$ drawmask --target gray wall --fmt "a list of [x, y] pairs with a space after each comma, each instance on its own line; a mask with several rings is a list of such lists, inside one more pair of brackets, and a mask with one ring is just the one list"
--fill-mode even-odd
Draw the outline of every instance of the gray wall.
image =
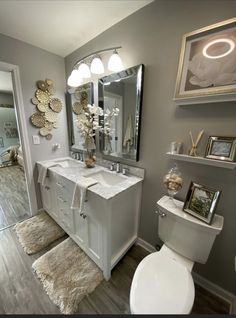
[[[53, 80], [55, 84], [56, 93], [55, 95], [62, 100], [65, 106], [65, 72], [64, 59], [61, 57], [25, 43], [0, 34], [0, 61], [13, 64], [18, 65], [20, 69], [20, 73], [23, 96], [26, 118], [29, 139], [31, 147], [31, 154], [34, 167], [36, 161], [50, 159], [68, 155], [68, 142], [66, 116], [66, 108], [64, 107], [62, 111], [59, 115], [59, 128], [53, 130], [53, 138], [49, 141], [44, 138], [40, 137], [41, 145], [33, 145], [32, 140], [32, 135], [38, 135], [38, 129], [31, 125], [29, 118], [35, 110], [35, 106], [30, 101], [35, 93], [37, 80], [48, 78]], [[54, 152], [52, 149], [52, 143], [60, 142], [62, 146], [61, 148]], [[39, 201], [38, 204], [41, 207], [40, 196], [38, 196]], [[36, 180], [35, 178], [35, 183], [38, 194], [38, 189]]]
[[[154, 213], [157, 200], [166, 193], [162, 183], [163, 177], [171, 166], [173, 166], [173, 162], [168, 161], [165, 155], [171, 141], [176, 140], [182, 140], [185, 145], [185, 150], [190, 147], [189, 130], [195, 135], [203, 128], [206, 134], [202, 143], [201, 152], [202, 154], [206, 143], [207, 135], [236, 135], [236, 103], [205, 104], [181, 107], [176, 106], [173, 99], [182, 35], [202, 27], [233, 17], [236, 11], [236, 0], [158, 0], [130, 16], [103, 33], [70, 55], [66, 59], [66, 68], [67, 76], [71, 72], [74, 62], [79, 58], [96, 50], [118, 45], [122, 46], [121, 54], [126, 68], [142, 63], [145, 65], [143, 108], [139, 166], [146, 168], [146, 178], [143, 186], [140, 231], [140, 237], [152, 244], [158, 243], [157, 228], [157, 219]], [[217, 238], [208, 261], [205, 265], [195, 265], [194, 270], [211, 281], [236, 294], [236, 274], [234, 270], [234, 257], [236, 253], [236, 184], [235, 180], [236, 172], [224, 169], [187, 163], [179, 163], [184, 179], [184, 186], [178, 197], [184, 200], [190, 180], [194, 180], [212, 187], [222, 189], [222, 195], [217, 211], [225, 217], [224, 231]]]

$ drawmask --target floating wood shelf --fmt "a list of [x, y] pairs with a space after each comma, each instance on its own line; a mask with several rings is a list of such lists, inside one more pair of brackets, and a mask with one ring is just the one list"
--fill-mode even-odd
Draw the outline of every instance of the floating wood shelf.
[[200, 164], [207, 165], [224, 168], [234, 170], [232, 169], [236, 169], [236, 162], [232, 162], [217, 160], [209, 159], [201, 157], [195, 157], [183, 154], [172, 154], [168, 152], [166, 154], [170, 159], [188, 162]]

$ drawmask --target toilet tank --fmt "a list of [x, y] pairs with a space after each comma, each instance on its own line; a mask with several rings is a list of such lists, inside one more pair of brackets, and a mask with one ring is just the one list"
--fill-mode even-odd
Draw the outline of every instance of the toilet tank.
[[211, 225], [207, 224], [200, 220], [183, 211], [183, 202], [176, 200], [172, 201], [168, 196], [163, 196], [157, 203], [159, 215], [158, 224], [158, 232], [159, 236], [166, 246], [183, 256], [195, 262], [206, 263], [216, 236], [220, 233], [223, 227], [224, 218], [219, 215], [214, 215]]

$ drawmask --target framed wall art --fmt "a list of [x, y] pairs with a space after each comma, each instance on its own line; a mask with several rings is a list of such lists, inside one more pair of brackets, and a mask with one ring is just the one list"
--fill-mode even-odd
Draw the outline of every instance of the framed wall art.
[[221, 160], [226, 161], [235, 161], [236, 155], [236, 137], [216, 137], [210, 136], [208, 140], [208, 142], [205, 157], [211, 159]]
[[199, 184], [192, 182], [191, 182], [186, 198], [183, 208], [183, 211], [190, 214], [195, 217], [209, 224], [211, 223], [217, 204], [221, 193], [222, 192], [218, 190], [214, 190]]
[[236, 100], [236, 18], [218, 23], [184, 35], [183, 38], [176, 84], [175, 95], [174, 99], [177, 104], [190, 104], [215, 102]]

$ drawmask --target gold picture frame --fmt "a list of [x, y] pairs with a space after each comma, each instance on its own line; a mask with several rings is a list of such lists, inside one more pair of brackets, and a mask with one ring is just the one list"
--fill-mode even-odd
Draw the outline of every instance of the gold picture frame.
[[186, 34], [183, 37], [175, 90], [175, 94], [174, 99], [176, 103], [180, 105], [226, 101], [232, 101], [236, 100], [236, 69], [235, 65], [236, 53], [236, 17]]

